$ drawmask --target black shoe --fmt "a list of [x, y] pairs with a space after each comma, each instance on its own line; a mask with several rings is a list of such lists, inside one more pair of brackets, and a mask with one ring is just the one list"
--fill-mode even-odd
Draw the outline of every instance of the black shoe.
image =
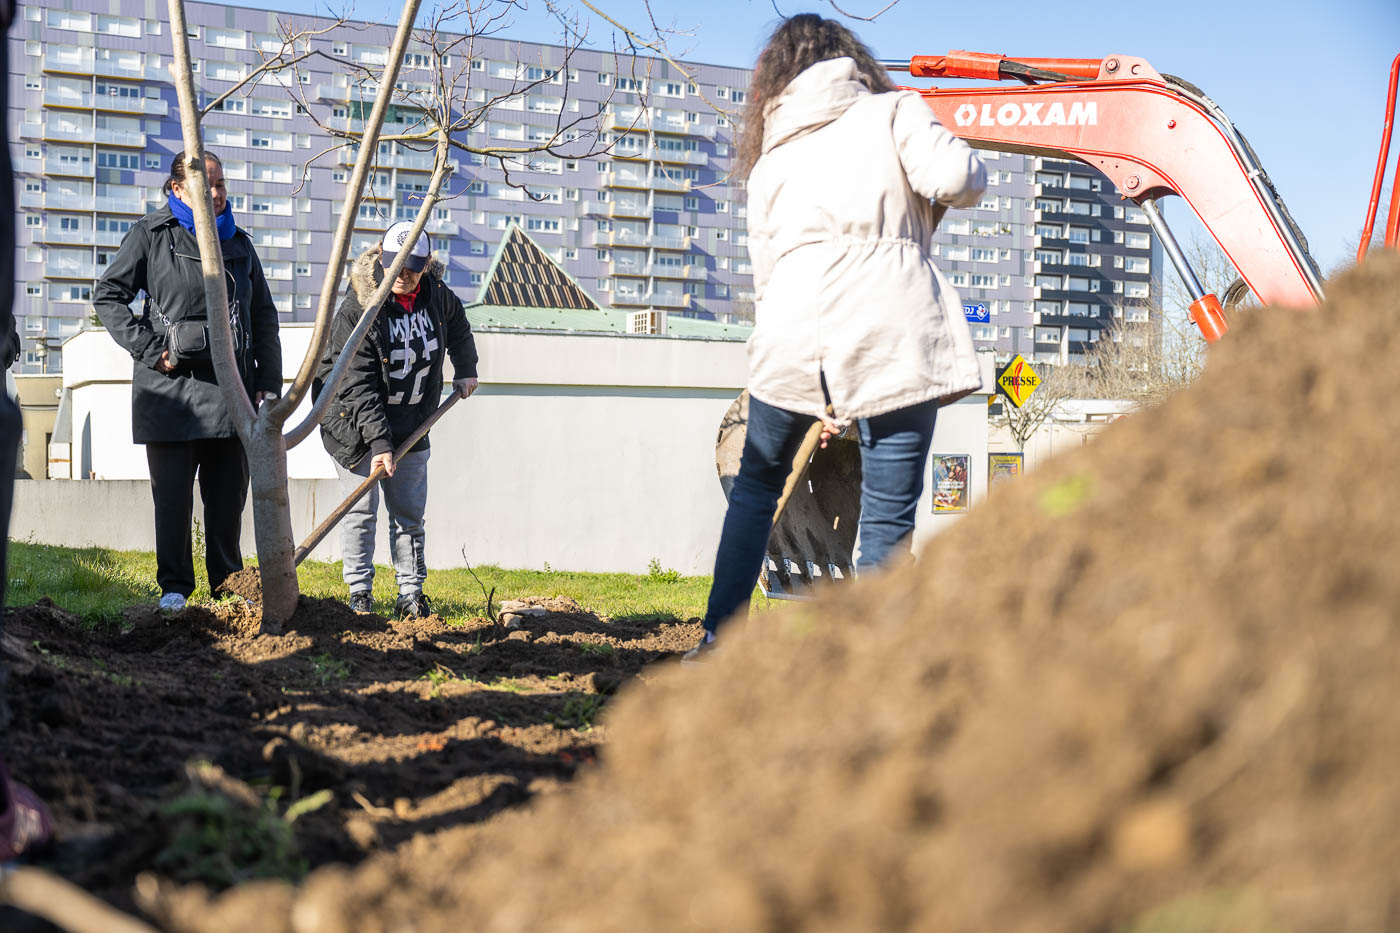
[[351, 593], [349, 599], [349, 608], [356, 613], [373, 613], [373, 602], [371, 593], [367, 592], [359, 592], [357, 593]]
[[395, 613], [398, 618], [424, 618], [431, 614], [431, 610], [428, 598], [421, 592], [401, 594], [396, 601]]

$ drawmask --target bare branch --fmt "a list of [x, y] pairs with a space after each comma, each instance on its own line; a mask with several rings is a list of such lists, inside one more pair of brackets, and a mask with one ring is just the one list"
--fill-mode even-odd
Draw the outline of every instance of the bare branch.
[[835, 0], [828, 0], [833, 9], [842, 15], [855, 20], [869, 22], [873, 22], [900, 2], [900, 0], [892, 0], [885, 6], [875, 13], [869, 16], [863, 16], [851, 13], [847, 11], [838, 5]]

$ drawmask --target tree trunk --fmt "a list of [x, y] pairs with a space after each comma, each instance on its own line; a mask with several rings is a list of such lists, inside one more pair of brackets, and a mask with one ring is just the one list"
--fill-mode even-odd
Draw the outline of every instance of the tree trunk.
[[280, 634], [297, 607], [299, 598], [288, 487], [287, 448], [279, 426], [263, 418], [258, 418], [246, 444], [250, 471], [256, 550], [258, 554], [262, 593], [262, 633]]

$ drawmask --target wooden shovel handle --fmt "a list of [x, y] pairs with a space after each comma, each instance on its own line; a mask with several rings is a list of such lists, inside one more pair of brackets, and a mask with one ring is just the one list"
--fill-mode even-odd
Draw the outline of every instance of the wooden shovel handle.
[[[375, 468], [337, 508], [331, 512], [323, 522], [315, 528], [294, 553], [294, 561], [298, 566], [309, 554], [384, 474], [383, 466]], [[455, 389], [422, 425], [411, 434], [393, 454], [395, 463], [411, 450], [443, 415], [462, 397]]]

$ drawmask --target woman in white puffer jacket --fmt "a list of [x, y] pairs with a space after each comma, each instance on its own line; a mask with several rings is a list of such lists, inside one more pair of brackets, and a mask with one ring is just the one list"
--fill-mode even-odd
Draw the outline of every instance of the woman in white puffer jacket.
[[916, 92], [896, 92], [885, 71], [856, 37], [840, 23], [804, 13], [780, 24], [756, 64], [739, 146], [737, 174], [748, 174], [748, 228], [756, 291], [756, 327], [749, 341], [749, 416], [744, 451], [724, 523], [700, 651], [713, 642], [717, 626], [746, 604], [757, 579], [778, 497], [799, 444], [816, 418], [824, 419], [830, 431], [853, 421], [859, 430], [863, 478], [858, 570], [869, 570], [908, 550], [938, 408], [980, 388], [980, 374], [959, 296], [930, 259], [930, 241], [936, 221], [935, 203], [962, 208], [977, 203], [986, 184], [985, 169], [968, 145], [943, 128]]

